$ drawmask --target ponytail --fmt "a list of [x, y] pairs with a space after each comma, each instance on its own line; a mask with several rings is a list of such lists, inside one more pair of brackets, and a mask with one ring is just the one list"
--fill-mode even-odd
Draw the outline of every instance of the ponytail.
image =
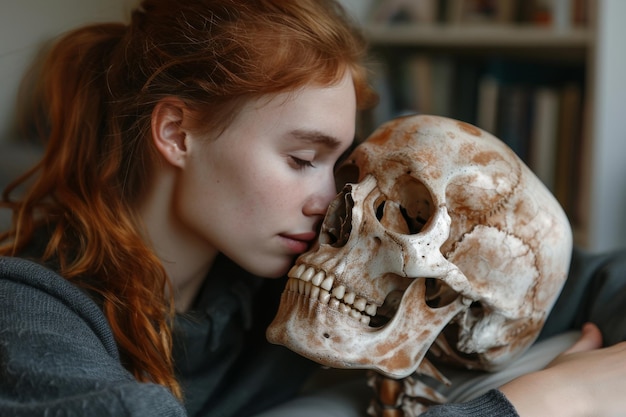
[[[123, 185], [119, 179], [125, 151], [121, 129], [111, 125], [108, 112], [114, 99], [108, 85], [111, 57], [127, 32], [124, 24], [98, 24], [79, 29], [66, 35], [55, 44], [44, 61], [41, 82], [36, 91], [43, 110], [39, 124], [47, 148], [42, 160], [32, 169], [5, 189], [2, 205], [14, 211], [14, 228], [0, 235], [0, 254], [17, 256], [32, 239], [35, 231], [43, 225], [52, 232], [41, 260], [57, 262], [61, 275], [90, 291], [102, 306], [116, 339], [124, 365], [141, 381], [152, 381], [169, 387], [177, 396], [181, 396], [180, 388], [173, 375], [169, 321], [173, 315], [173, 303], [165, 295], [169, 282], [158, 258], [145, 244], [138, 232], [142, 227], [123, 195]], [[10, 194], [28, 179], [34, 181], [20, 201], [10, 201]]]

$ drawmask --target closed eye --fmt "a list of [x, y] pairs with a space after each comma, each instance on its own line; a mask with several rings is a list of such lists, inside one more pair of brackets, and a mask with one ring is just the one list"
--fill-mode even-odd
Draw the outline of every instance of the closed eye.
[[313, 161], [306, 160], [293, 156], [289, 156], [291, 162], [290, 165], [299, 170], [302, 170], [306, 168], [313, 168], [315, 167], [312, 162]]

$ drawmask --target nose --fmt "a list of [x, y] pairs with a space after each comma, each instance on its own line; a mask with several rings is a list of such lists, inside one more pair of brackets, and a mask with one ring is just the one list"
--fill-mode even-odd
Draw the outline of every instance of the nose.
[[308, 216], [319, 216], [323, 217], [326, 214], [328, 207], [335, 197], [336, 197], [337, 193], [334, 176], [330, 175], [322, 181], [318, 182], [316, 186], [316, 190], [308, 199], [303, 208], [303, 213]]

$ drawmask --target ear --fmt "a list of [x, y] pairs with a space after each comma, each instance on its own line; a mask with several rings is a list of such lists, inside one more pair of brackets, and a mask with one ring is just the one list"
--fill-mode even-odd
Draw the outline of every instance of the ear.
[[187, 156], [187, 148], [186, 144], [187, 136], [186, 132], [183, 128], [183, 122], [186, 112], [185, 104], [179, 99], [172, 97], [161, 99], [154, 107], [151, 120], [151, 127], [152, 139], [156, 147], [163, 157], [171, 164], [177, 167], [183, 167]]

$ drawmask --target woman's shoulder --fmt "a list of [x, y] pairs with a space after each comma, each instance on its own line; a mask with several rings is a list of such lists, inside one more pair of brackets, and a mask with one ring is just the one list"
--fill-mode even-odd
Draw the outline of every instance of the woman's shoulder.
[[30, 259], [18, 257], [0, 256], [0, 280], [6, 284], [11, 283], [13, 284], [12, 288], [17, 291], [38, 292], [42, 295], [46, 295], [65, 300], [69, 307], [89, 310], [92, 306], [99, 310], [97, 306], [85, 292], [77, 286], [73, 284], [48, 266]]
[[61, 326], [74, 320], [78, 320], [85, 325], [90, 332], [94, 333], [106, 349], [108, 353], [116, 357], [118, 356], [116, 344], [105, 317], [99, 306], [81, 289], [51, 269], [32, 260], [16, 257], [0, 257], [0, 294], [6, 301], [0, 309], [0, 318], [4, 317], [4, 320], [18, 320], [23, 326], [34, 325], [29, 318], [37, 322], [52, 315], [62, 320], [46, 325]]
[[0, 342], [3, 352], [0, 359], [0, 415], [17, 415], [27, 408], [33, 414], [56, 413], [101, 416], [123, 415], [128, 416], [185, 416], [184, 409], [165, 387], [154, 384], [140, 383], [123, 367], [112, 332], [102, 310], [83, 290], [44, 265], [25, 259], [0, 256]]

